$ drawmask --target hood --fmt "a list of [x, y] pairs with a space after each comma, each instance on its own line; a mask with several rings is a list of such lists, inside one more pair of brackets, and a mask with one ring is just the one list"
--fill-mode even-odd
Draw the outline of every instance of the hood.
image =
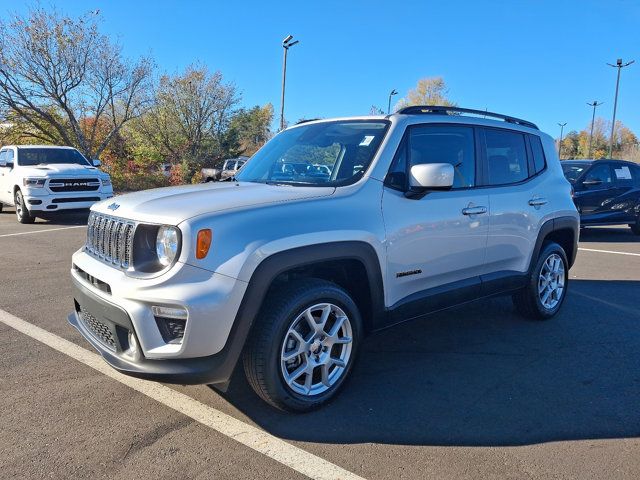
[[146, 190], [123, 195], [103, 201], [94, 205], [92, 210], [133, 220], [176, 225], [185, 220], [200, 215], [234, 209], [329, 196], [335, 192], [335, 187], [308, 187], [271, 185], [247, 182], [221, 182]]
[[84, 177], [92, 175], [104, 177], [108, 175], [95, 167], [87, 165], [86, 166], [77, 164], [46, 164], [48, 165], [28, 166], [21, 166], [21, 173], [25, 176], [31, 176], [50, 177], [55, 176]]

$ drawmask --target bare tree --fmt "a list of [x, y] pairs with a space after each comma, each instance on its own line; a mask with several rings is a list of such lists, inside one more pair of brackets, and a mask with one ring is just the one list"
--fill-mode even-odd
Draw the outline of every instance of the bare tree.
[[75, 19], [61, 14], [55, 10], [51, 11], [35, 8], [25, 17], [15, 16], [8, 22], [0, 21], [0, 106], [8, 118], [14, 117], [27, 128], [22, 134], [47, 143], [59, 143], [75, 146], [87, 156], [94, 157], [101, 153], [126, 122], [140, 115], [151, 101], [148, 94], [153, 65], [149, 58], [142, 58], [135, 62], [130, 62], [123, 58], [120, 46], [113, 43], [98, 31], [96, 13], [91, 13]]

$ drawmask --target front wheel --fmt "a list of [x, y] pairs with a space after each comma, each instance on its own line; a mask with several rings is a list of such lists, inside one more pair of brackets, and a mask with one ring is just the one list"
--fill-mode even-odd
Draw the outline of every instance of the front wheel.
[[527, 286], [513, 295], [513, 301], [516, 308], [521, 314], [529, 318], [543, 320], [553, 317], [559, 310], [565, 298], [568, 284], [568, 263], [565, 251], [558, 243], [550, 242], [544, 245], [527, 282]]
[[24, 224], [30, 224], [34, 223], [35, 217], [31, 215], [27, 207], [23, 196], [19, 188], [14, 195], [14, 203], [18, 222]]
[[265, 302], [244, 353], [243, 362], [248, 381], [259, 396], [271, 405], [283, 410], [301, 412], [312, 410], [332, 399], [343, 385], [352, 369], [361, 337], [361, 319], [356, 305], [345, 290], [333, 283], [317, 279], [308, 279], [292, 285], [287, 284]]

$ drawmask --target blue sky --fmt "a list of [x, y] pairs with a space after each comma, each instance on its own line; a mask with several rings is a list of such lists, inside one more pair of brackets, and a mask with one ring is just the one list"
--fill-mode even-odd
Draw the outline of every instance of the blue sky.
[[[559, 134], [558, 122], [567, 122], [566, 130], [583, 129], [590, 121], [591, 110], [585, 103], [594, 100], [605, 102], [597, 114], [610, 120], [615, 86], [615, 70], [605, 63], [615, 63], [616, 58], [635, 59], [637, 63], [623, 70], [617, 117], [640, 135], [640, 3], [636, 0], [528, 1], [402, 1], [352, 0], [312, 2], [132, 0], [55, 0], [40, 2], [45, 7], [52, 5], [71, 15], [100, 8], [103, 32], [118, 38], [128, 56], [152, 53], [160, 70], [173, 73], [196, 61], [206, 65], [212, 70], [219, 70], [240, 89], [245, 107], [271, 102], [279, 113], [282, 59], [281, 40], [290, 32], [301, 42], [290, 50], [288, 67], [286, 115], [290, 121], [306, 118], [367, 114], [372, 104], [386, 109], [388, 92], [395, 87], [402, 95], [423, 76], [443, 76], [449, 87], [451, 99], [463, 107], [486, 109], [529, 119], [554, 136]], [[0, 14], [24, 11], [30, 3], [8, 0], [0, 0]]]

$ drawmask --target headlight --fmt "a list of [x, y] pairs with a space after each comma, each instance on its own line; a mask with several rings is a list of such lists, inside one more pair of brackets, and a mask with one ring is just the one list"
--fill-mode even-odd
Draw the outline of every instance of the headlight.
[[156, 253], [160, 264], [164, 266], [170, 266], [174, 261], [178, 252], [179, 242], [179, 234], [177, 228], [170, 226], [163, 226], [158, 229], [156, 240]]
[[102, 186], [110, 186], [111, 184], [112, 183], [110, 178], [102, 178], [101, 180]]
[[23, 181], [23, 186], [33, 188], [40, 188], [44, 187], [46, 179], [44, 178], [24, 178]]

